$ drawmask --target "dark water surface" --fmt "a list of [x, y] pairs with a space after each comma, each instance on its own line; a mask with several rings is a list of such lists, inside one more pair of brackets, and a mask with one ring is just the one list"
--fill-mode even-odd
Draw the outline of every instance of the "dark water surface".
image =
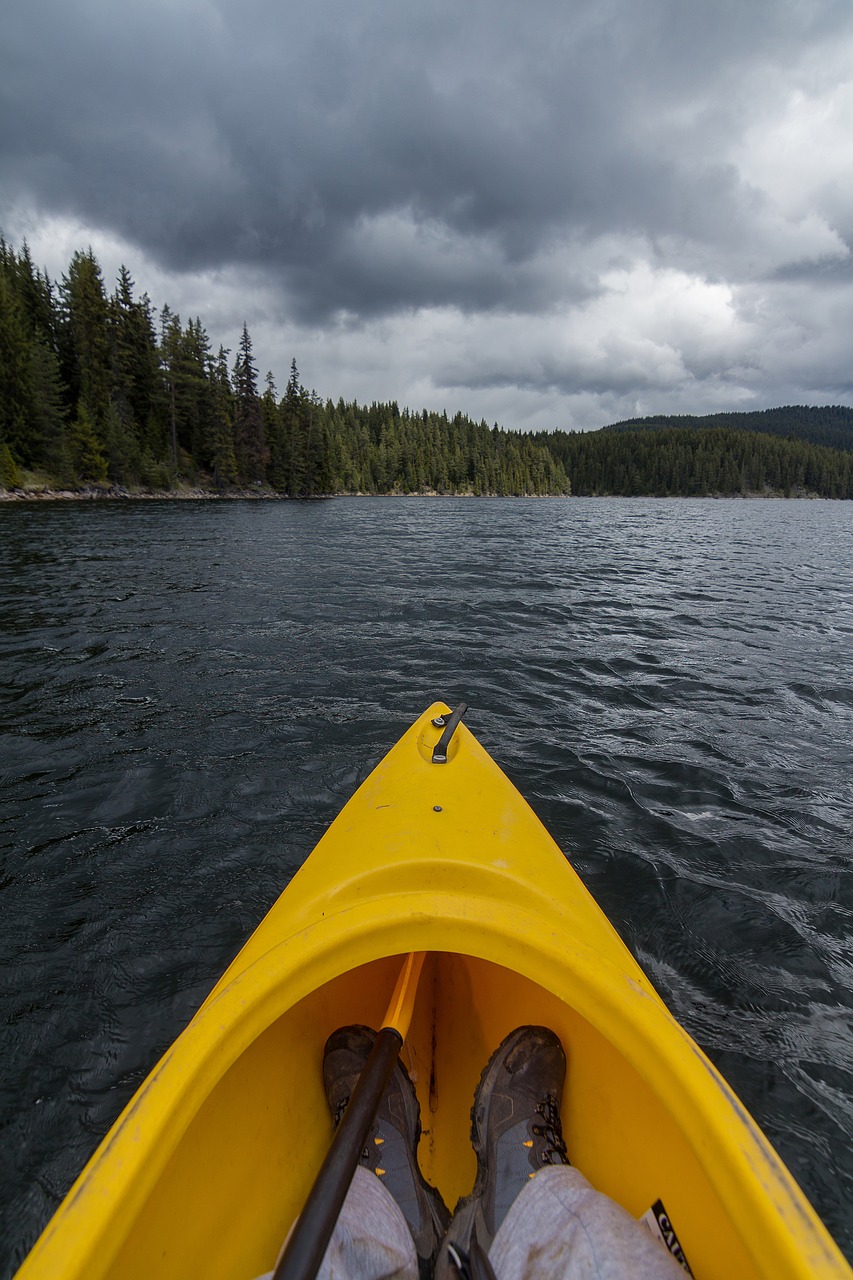
[[367, 499], [306, 503], [59, 504], [0, 508], [0, 911], [0, 1204], [0, 1275], [13, 1272], [97, 1142], [356, 786], [424, 706], [437, 697], [470, 701], [469, 724], [541, 815], [679, 1017], [741, 1093], [849, 1256], [853, 1256], [853, 504], [814, 502]]

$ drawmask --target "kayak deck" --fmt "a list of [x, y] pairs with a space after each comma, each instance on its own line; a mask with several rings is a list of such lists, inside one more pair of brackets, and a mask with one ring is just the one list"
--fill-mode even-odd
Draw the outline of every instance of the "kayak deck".
[[696, 1276], [851, 1276], [850, 1270], [777, 1156], [716, 1070], [674, 1019], [529, 807], [463, 725], [451, 739], [447, 764], [433, 765], [438, 703], [417, 721], [349, 802], [183, 1033], [133, 1099], [73, 1188], [21, 1272], [21, 1277], [184, 1276], [191, 1272], [225, 1280], [248, 1279], [270, 1268], [327, 1150], [333, 1132], [320, 1078], [326, 1036], [348, 1022], [378, 1026], [406, 952], [429, 951], [403, 1059], [416, 1084], [422, 1115], [421, 1168], [450, 1206], [472, 1186], [476, 1166], [469, 1140], [469, 1110], [481, 1071], [492, 1050], [516, 1025], [549, 1025], [562, 1039], [569, 1060], [562, 1121], [570, 1158], [595, 1185], [638, 1217], [661, 1198]]

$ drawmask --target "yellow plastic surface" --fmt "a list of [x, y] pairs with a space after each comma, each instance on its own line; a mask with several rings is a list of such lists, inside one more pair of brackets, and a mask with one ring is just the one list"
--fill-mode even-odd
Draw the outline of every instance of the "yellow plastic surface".
[[476, 1167], [468, 1136], [471, 1101], [483, 1064], [504, 1035], [523, 1022], [550, 1025], [562, 1038], [569, 1061], [562, 1121], [572, 1163], [637, 1217], [661, 1197], [698, 1280], [853, 1276], [814, 1212], [743, 1106], [665, 1006], [534, 814], [463, 724], [453, 736], [446, 766], [430, 763], [439, 732], [430, 719], [447, 708], [437, 703], [415, 723], [349, 802], [182, 1034], [139, 1090], [84, 1170], [19, 1273], [20, 1280], [171, 1279], [248, 1280], [270, 1268], [332, 1139], [320, 1071], [324, 1041], [337, 1026], [352, 1022], [381, 1023], [407, 952], [428, 951], [403, 1057], [418, 1090], [422, 1113], [421, 1167], [450, 1205], [471, 1189]]

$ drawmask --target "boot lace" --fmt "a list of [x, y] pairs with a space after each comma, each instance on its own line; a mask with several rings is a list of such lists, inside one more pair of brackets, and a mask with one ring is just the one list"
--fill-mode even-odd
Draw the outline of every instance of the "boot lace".
[[341, 1098], [337, 1104], [334, 1115], [334, 1126], [336, 1130], [339, 1125], [344, 1114], [349, 1104], [350, 1100], [350, 1096], [348, 1095]]
[[542, 1101], [536, 1106], [536, 1113], [542, 1117], [544, 1123], [534, 1123], [532, 1127], [533, 1134], [544, 1139], [546, 1144], [541, 1153], [541, 1161], [543, 1165], [552, 1164], [569, 1164], [566, 1145], [562, 1135], [561, 1123], [557, 1101], [552, 1095], [546, 1094]]
[[[337, 1129], [350, 1102], [350, 1096], [348, 1095], [341, 1098], [338, 1102], [335, 1109], [333, 1120], [334, 1128]], [[361, 1152], [360, 1162], [370, 1168], [370, 1149], [366, 1145]]]

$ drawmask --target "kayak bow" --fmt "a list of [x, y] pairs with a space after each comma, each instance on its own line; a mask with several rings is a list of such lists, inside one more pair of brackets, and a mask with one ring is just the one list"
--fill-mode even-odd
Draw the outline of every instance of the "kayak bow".
[[[562, 1122], [571, 1160], [599, 1188], [639, 1218], [651, 1208], [675, 1252], [680, 1246], [696, 1277], [851, 1278], [850, 1269], [789, 1173], [731, 1089], [673, 1016], [532, 811], [463, 723], [446, 735], [449, 709], [437, 703], [420, 717], [353, 796], [185, 1029], [142, 1085], [87, 1165], [19, 1272], [20, 1280], [206, 1276], [205, 1280], [247, 1280], [271, 1268], [333, 1138], [320, 1072], [324, 1040], [341, 1024], [379, 1025], [406, 953], [429, 952], [402, 1057], [419, 1094], [424, 1132], [418, 1154], [423, 1171], [451, 1207], [473, 1184], [476, 1166], [468, 1135], [471, 1101], [483, 1064], [508, 1031], [527, 1022], [548, 1025], [561, 1037], [569, 1059]], [[432, 760], [441, 739], [447, 762]]]

